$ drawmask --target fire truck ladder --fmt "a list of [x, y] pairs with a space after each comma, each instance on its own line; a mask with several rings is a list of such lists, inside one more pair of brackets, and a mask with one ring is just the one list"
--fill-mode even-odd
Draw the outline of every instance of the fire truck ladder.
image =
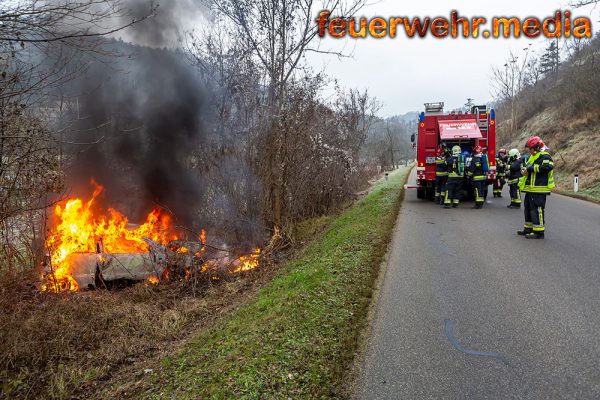
[[[477, 124], [483, 136], [484, 137], [478, 141], [480, 145], [488, 150], [488, 143], [489, 137], [488, 133], [489, 129], [489, 115], [487, 111], [487, 107], [483, 106], [476, 106], [472, 108], [475, 113]], [[495, 164], [490, 165], [490, 171], [488, 171], [488, 177], [491, 173], [494, 177], [496, 168]], [[488, 159], [495, 160], [495, 155], [488, 152]]]
[[477, 124], [484, 138], [480, 139], [480, 145], [487, 149], [489, 122], [489, 120], [486, 106], [476, 106], [472, 108], [476, 115]]
[[436, 102], [432, 103], [425, 103], [425, 114], [428, 115], [438, 115], [443, 113], [444, 107], [444, 102]]

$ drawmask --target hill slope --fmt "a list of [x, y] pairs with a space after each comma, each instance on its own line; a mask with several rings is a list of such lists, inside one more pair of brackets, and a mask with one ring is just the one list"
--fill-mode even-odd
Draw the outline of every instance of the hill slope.
[[[526, 65], [524, 70], [516, 71], [519, 79], [524, 82], [523, 88], [513, 97], [506, 97], [496, 105], [498, 120], [498, 144], [523, 149], [526, 138], [532, 135], [541, 136], [549, 147], [555, 161], [556, 171], [557, 191], [570, 192], [573, 187], [573, 175], [578, 174], [580, 178], [580, 194], [600, 201], [600, 34], [591, 40], [574, 43], [564, 43], [560, 44], [565, 60], [556, 59], [549, 70], [545, 54]], [[501, 75], [496, 81], [511, 84], [510, 75]], [[515, 129], [511, 132], [511, 122]], [[511, 115], [515, 121], [510, 121]]]
[[527, 119], [519, 131], [518, 137], [506, 144], [508, 148], [516, 147], [521, 149], [529, 136], [536, 135], [542, 135], [555, 161], [557, 189], [564, 192], [570, 192], [573, 188], [573, 174], [578, 174], [580, 178], [580, 193], [600, 200], [600, 114], [590, 112], [583, 116], [569, 116], [560, 111], [558, 107], [549, 107]]

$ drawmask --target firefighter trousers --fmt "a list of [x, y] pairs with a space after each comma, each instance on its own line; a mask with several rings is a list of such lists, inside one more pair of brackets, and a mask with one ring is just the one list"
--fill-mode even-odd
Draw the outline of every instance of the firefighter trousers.
[[485, 195], [486, 197], [485, 191], [487, 187], [487, 182], [484, 180], [476, 180], [478, 181], [473, 181], [475, 200], [476, 204], [483, 204], [485, 201]]
[[494, 196], [501, 196], [503, 188], [506, 182], [504, 177], [502, 176], [500, 176], [495, 179], [494, 184], [493, 190]]
[[518, 185], [518, 182], [514, 183], [510, 183], [509, 185], [509, 189], [511, 200], [511, 205], [516, 207], [520, 207], [521, 205], [521, 192]]
[[545, 207], [547, 194], [533, 193], [528, 192], [525, 196], [524, 203], [524, 209], [525, 223], [524, 225], [525, 231], [540, 233], [545, 233]]
[[461, 199], [459, 198], [463, 183], [463, 177], [448, 177], [446, 184], [445, 197], [444, 204], [447, 205], [453, 204], [454, 205], [458, 205]]
[[436, 176], [435, 185], [435, 200], [438, 201], [442, 195], [442, 193], [445, 193], [445, 190], [446, 182], [448, 178], [447, 176]]

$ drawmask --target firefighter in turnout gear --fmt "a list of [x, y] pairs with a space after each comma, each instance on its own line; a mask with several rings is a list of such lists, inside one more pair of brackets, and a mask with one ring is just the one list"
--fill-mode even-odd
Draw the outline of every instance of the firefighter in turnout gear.
[[459, 197], [462, 187], [465, 167], [463, 154], [461, 156], [461, 147], [457, 145], [452, 148], [452, 155], [447, 158], [448, 176], [445, 193], [444, 208], [448, 208], [452, 207], [454, 208], [458, 207], [460, 201]]
[[501, 198], [502, 196], [502, 191], [504, 186], [506, 182], [506, 175], [508, 167], [507, 164], [508, 158], [506, 149], [500, 149], [496, 158], [496, 162], [497, 174], [496, 178], [494, 182], [493, 194], [496, 199], [496, 197]]
[[440, 147], [437, 151], [436, 162], [436, 169], [435, 192], [435, 197], [434, 201], [442, 206], [444, 200], [445, 187], [448, 176], [448, 166], [445, 152], [444, 148]]
[[521, 173], [522, 161], [520, 153], [517, 149], [510, 149], [509, 154], [507, 165], [507, 174], [511, 203], [506, 207], [516, 209], [520, 209], [521, 205], [521, 191], [519, 187], [519, 181], [521, 178]]
[[530, 151], [531, 154], [526, 163], [521, 169], [522, 178], [519, 183], [520, 189], [525, 193], [524, 208], [525, 220], [524, 229], [517, 234], [524, 236], [529, 239], [543, 239], [545, 232], [545, 206], [547, 197], [555, 186], [553, 175], [554, 164], [550, 155], [546, 150], [544, 142], [537, 136], [532, 136], [527, 141], [526, 146]]
[[475, 192], [475, 204], [473, 208], [480, 209], [482, 208], [485, 201], [485, 191], [487, 184], [487, 173], [489, 168], [487, 160], [483, 155], [483, 150], [481, 146], [478, 145], [474, 147], [474, 154], [471, 161], [467, 175], [472, 180]]

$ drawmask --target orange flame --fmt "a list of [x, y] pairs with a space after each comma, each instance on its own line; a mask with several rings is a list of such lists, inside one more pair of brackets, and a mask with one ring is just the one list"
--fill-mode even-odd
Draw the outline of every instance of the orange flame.
[[154, 285], [158, 285], [160, 282], [159, 278], [156, 276], [151, 276], [147, 278], [148, 285], [149, 284]]
[[171, 224], [171, 217], [160, 209], [156, 208], [149, 213], [144, 223], [136, 228], [128, 227], [129, 219], [113, 208], [108, 208], [108, 215], [103, 215], [94, 208], [95, 199], [103, 192], [104, 188], [92, 181], [95, 187], [92, 197], [86, 202], [78, 198], [67, 201], [64, 205], [56, 205], [55, 212], [58, 222], [47, 237], [46, 244], [51, 251], [51, 263], [53, 271], [42, 286], [42, 290], [65, 291], [75, 291], [79, 289], [75, 280], [70, 275], [68, 258], [71, 254], [85, 252], [96, 252], [96, 242], [101, 241], [105, 252], [112, 253], [140, 253], [149, 251], [148, 245], [142, 238], [146, 238], [164, 244], [177, 239], [177, 234]]
[[242, 256], [236, 260], [240, 264], [237, 268], [232, 271], [232, 273], [237, 273], [251, 270], [257, 268], [259, 265], [259, 259], [261, 250], [257, 248], [252, 253], [248, 255]]
[[[51, 251], [50, 259], [53, 272], [46, 276], [41, 288], [42, 291], [79, 291], [77, 282], [72, 275], [69, 256], [78, 253], [98, 253], [97, 243], [101, 243], [102, 249], [98, 257], [99, 262], [106, 262], [103, 253], [144, 253], [149, 251], [149, 246], [143, 239], [148, 239], [166, 245], [180, 237], [173, 227], [171, 216], [156, 208], [148, 214], [144, 223], [137, 227], [130, 227], [128, 218], [113, 208], [109, 208], [107, 213], [102, 212], [95, 204], [96, 199], [105, 189], [93, 181], [95, 189], [91, 198], [87, 201], [77, 198], [56, 206], [55, 211], [57, 223], [46, 239], [47, 248]], [[258, 247], [252, 253], [240, 257], [233, 262], [231, 273], [238, 273], [258, 268], [261, 251]], [[203, 247], [193, 256], [201, 258], [206, 249], [206, 232], [203, 228], [198, 238]], [[179, 254], [190, 253], [189, 247], [180, 246], [170, 249]], [[201, 273], [207, 272], [210, 264], [219, 265], [213, 260], [209, 260], [201, 266]], [[158, 284], [160, 280], [155, 276], [149, 276], [146, 284]], [[192, 271], [186, 270], [186, 279], [190, 279]]]

